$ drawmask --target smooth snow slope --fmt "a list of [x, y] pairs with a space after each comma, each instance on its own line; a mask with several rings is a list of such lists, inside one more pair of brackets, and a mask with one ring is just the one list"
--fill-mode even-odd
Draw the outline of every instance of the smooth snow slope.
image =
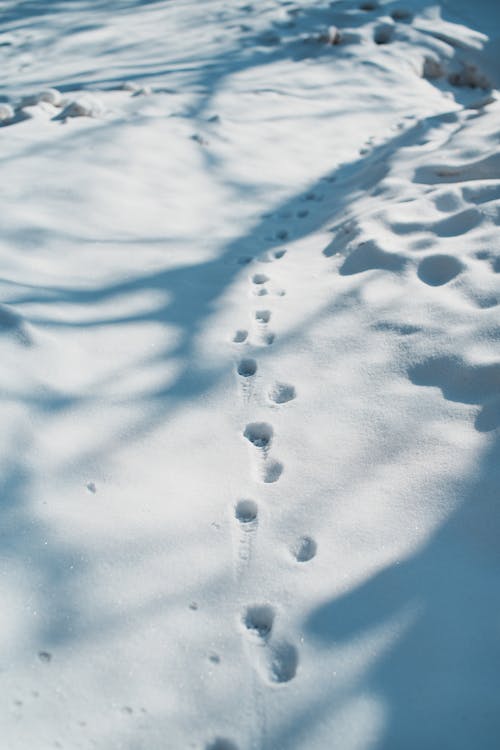
[[499, 658], [500, 302], [500, 7], [495, 0], [409, 0], [400, 2], [231, 0], [3, 0], [0, 4], [1, 275], [0, 280], [1, 494], [0, 745], [1, 749], [197, 750], [495, 750], [500, 738]]

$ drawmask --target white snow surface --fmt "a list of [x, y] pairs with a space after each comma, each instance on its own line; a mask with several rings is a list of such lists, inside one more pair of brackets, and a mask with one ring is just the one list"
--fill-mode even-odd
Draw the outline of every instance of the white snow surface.
[[396, 2], [349, 0], [4, 0], [0, 2], [1, 273], [0, 277], [1, 491], [0, 746], [3, 750], [495, 750], [500, 738], [500, 441], [500, 6], [497, 0], [403, 0]]

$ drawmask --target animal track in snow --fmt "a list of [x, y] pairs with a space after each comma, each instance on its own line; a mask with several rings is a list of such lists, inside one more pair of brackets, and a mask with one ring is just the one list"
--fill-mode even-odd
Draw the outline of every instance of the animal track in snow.
[[267, 461], [263, 469], [263, 473], [262, 478], [264, 483], [274, 483], [278, 481], [282, 474], [284, 470], [283, 464], [279, 461], [273, 459]]
[[453, 256], [442, 254], [425, 257], [420, 263], [417, 270], [418, 277], [425, 283], [431, 286], [441, 286], [447, 283], [457, 276], [464, 269], [464, 265], [458, 259]]
[[263, 332], [261, 336], [261, 342], [266, 345], [269, 346], [273, 344], [275, 339], [275, 334], [271, 332]]
[[271, 317], [270, 311], [266, 310], [260, 310], [255, 313], [255, 319], [257, 324], [258, 332], [258, 337], [261, 343], [267, 346], [271, 345], [275, 339], [275, 334], [268, 331], [267, 328], [267, 324]]
[[277, 404], [283, 404], [295, 399], [296, 395], [296, 391], [294, 386], [287, 384], [278, 382], [270, 389], [269, 394], [269, 399], [273, 402]]
[[235, 333], [232, 339], [234, 343], [242, 343], [246, 341], [248, 336], [248, 331], [243, 329], [238, 329]]
[[275, 617], [275, 611], [270, 605], [264, 604], [262, 605], [254, 605], [247, 608], [242, 617], [242, 622], [249, 636], [250, 643], [253, 647], [252, 654], [255, 667], [262, 677], [272, 683], [282, 684], [288, 682], [295, 677], [299, 660], [297, 648], [285, 640], [273, 641], [273, 628]]
[[260, 477], [264, 483], [272, 483], [277, 482], [283, 472], [283, 465], [279, 461], [269, 458], [269, 451], [273, 437], [273, 427], [267, 423], [261, 422], [255, 422], [247, 425], [243, 433], [244, 437], [257, 449], [257, 454]]
[[268, 294], [268, 290], [265, 285], [269, 281], [269, 277], [265, 274], [261, 273], [257, 273], [252, 276], [251, 281], [253, 285], [253, 293], [258, 296], [264, 296]]
[[243, 358], [239, 363], [237, 367], [237, 371], [240, 376], [246, 378], [252, 377], [256, 374], [257, 370], [257, 363], [255, 359], [251, 358]]
[[257, 273], [252, 276], [252, 283], [256, 285], [260, 285], [264, 284], [269, 281], [269, 277], [266, 275], [261, 273]]
[[275, 616], [275, 610], [270, 605], [264, 604], [259, 605], [254, 605], [247, 607], [242, 616], [242, 622], [249, 634], [260, 639], [267, 639], [270, 635], [273, 627]]
[[271, 444], [273, 436], [273, 427], [267, 423], [261, 422], [251, 423], [247, 425], [244, 431], [244, 437], [257, 448], [266, 451], [268, 450]]
[[276, 683], [286, 683], [292, 680], [296, 675], [299, 658], [297, 648], [286, 641], [282, 641], [269, 645], [268, 677], [271, 682]]
[[254, 500], [242, 499], [236, 504], [235, 511], [235, 517], [241, 524], [247, 527], [257, 522], [258, 511], [258, 507]]
[[292, 546], [291, 551], [293, 556], [297, 562], [308, 562], [316, 556], [317, 550], [317, 544], [315, 540], [308, 536], [302, 536], [296, 540], [296, 541]]
[[270, 320], [271, 316], [271, 312], [267, 310], [260, 310], [255, 312], [255, 318], [257, 322], [263, 324], [267, 324]]
[[238, 501], [234, 509], [234, 515], [238, 523], [237, 556], [237, 563], [236, 568], [237, 578], [240, 579], [249, 564], [252, 557], [255, 533], [258, 525], [258, 509], [257, 505], [253, 500], [247, 499], [243, 499]]
[[280, 259], [284, 257], [287, 251], [285, 249], [281, 250], [276, 250], [273, 254], [274, 258], [276, 259]]
[[257, 363], [255, 359], [251, 358], [242, 358], [237, 365], [237, 372], [240, 377], [240, 382], [244, 401], [248, 402], [253, 391], [254, 385], [254, 381], [253, 379], [257, 372]]

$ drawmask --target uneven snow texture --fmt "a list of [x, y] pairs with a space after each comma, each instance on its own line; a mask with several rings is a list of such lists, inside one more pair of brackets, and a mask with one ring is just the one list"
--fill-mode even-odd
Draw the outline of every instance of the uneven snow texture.
[[495, 750], [499, 743], [500, 573], [500, 102], [500, 7], [497, 0], [372, 0], [202, 0], [4, 0], [0, 2], [0, 141], [2, 213], [0, 299], [2, 613], [0, 623], [1, 749], [186, 750]]

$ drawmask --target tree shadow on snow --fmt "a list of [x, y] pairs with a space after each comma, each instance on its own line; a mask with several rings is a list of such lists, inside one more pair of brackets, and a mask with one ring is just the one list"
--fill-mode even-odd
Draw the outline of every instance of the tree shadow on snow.
[[[496, 547], [500, 529], [496, 511], [500, 450], [496, 439], [485, 456], [475, 481], [460, 489], [456, 511], [416, 553], [396, 565], [386, 568], [350, 592], [328, 602], [310, 614], [305, 626], [306, 634], [327, 652], [356, 639], [413, 606], [417, 616], [389, 651], [378, 656], [363, 683], [385, 702], [388, 714], [383, 736], [376, 743], [381, 750], [452, 745], [459, 750], [478, 745], [487, 749], [500, 730], [496, 700], [495, 652], [486, 660], [484, 644], [495, 644], [500, 608], [493, 595], [499, 563]], [[427, 123], [419, 123], [359, 160], [336, 169], [263, 216], [250, 231], [224, 246], [216, 258], [191, 266], [162, 270], [92, 289], [57, 286], [34, 289], [12, 287], [8, 304], [43, 303], [48, 314], [29, 320], [35, 326], [122, 326], [143, 321], [177, 328], [180, 343], [139, 363], [148, 367], [174, 359], [182, 364], [174, 381], [140, 394], [128, 394], [148, 409], [147, 417], [130, 425], [130, 429], [99, 446], [99, 457], [110, 458], [122, 441], [131, 441], [151, 430], [177, 409], [182, 409], [220, 385], [227, 372], [227, 364], [206, 368], [199, 355], [198, 341], [223, 296], [240, 275], [259, 267], [255, 254], [286, 245], [334, 221], [337, 231], [343, 212], [356, 190], [373, 191], [387, 172], [390, 157], [420, 137]], [[33, 583], [41, 576], [47, 601], [39, 641], [49, 648], [78, 639], [98, 636], [101, 627], [111, 633], [120, 627], [120, 617], [78, 627], [83, 607], [74, 584], [75, 564], [80, 574], [87, 569], [78, 550], [51, 536], [49, 528], [34, 523], [29, 502], [30, 486], [28, 451], [22, 448], [4, 475], [2, 545], [11, 560], [17, 560]], [[198, 71], [196, 80], [206, 91], [191, 114], [201, 118], [211, 107], [214, 94], [229, 74], [288, 57], [299, 59], [301, 55], [349, 55], [348, 49], [325, 44], [319, 38], [328, 24], [335, 24], [334, 9], [304, 10], [301, 31], [318, 38], [302, 42], [295, 37], [297, 26], [270, 28], [268, 37], [252, 37], [252, 32], [243, 32], [245, 56], [237, 62], [242, 50], [217, 60], [209, 71]], [[90, 307], [123, 295], [151, 291], [164, 292], [166, 302], [145, 313], [70, 322], [51, 319], [50, 308], [63, 304]], [[269, 741], [269, 747], [292, 748], [299, 737], [306, 744], [308, 728], [335, 710], [338, 693], [332, 680], [332, 694], [320, 695]], [[63, 413], [74, 405], [61, 394], [47, 392], [18, 398], [42, 412]], [[18, 19], [42, 13], [40, 3], [18, 3]], [[348, 240], [336, 237], [326, 255], [347, 251]], [[366, 23], [370, 14], [360, 10], [350, 25]], [[367, 269], [351, 261], [343, 273], [357, 273]], [[114, 80], [91, 78], [89, 85], [112, 85]], [[236, 199], [245, 197], [246, 186], [235, 187]], [[300, 335], [302, 327], [288, 334], [287, 344]], [[147, 70], [137, 75], [149, 81]], [[274, 352], [285, 342], [275, 341]], [[81, 456], [82, 465], [93, 457]], [[99, 404], [99, 383], [94, 389]], [[149, 616], [147, 608], [136, 616]]]
[[[500, 569], [500, 558], [497, 541], [500, 530], [500, 515], [498, 511], [498, 490], [500, 479], [500, 443], [497, 437], [485, 454], [474, 481], [459, 488], [456, 499], [457, 509], [414, 554], [396, 564], [390, 565], [347, 593], [328, 601], [312, 612], [305, 623], [306, 633], [320, 649], [333, 652], [359, 640], [364, 636], [410, 611], [414, 615], [388, 650], [383, 649], [363, 676], [363, 691], [380, 700], [386, 713], [385, 727], [371, 746], [385, 750], [441, 746], [467, 749], [474, 745], [492, 749], [500, 731], [500, 720], [495, 686], [497, 679], [495, 666], [500, 656], [500, 644], [497, 637], [500, 603], [494, 593]], [[311, 706], [312, 722], [321, 720], [321, 713], [335, 712], [334, 701], [324, 704], [319, 716]], [[301, 726], [291, 726], [286, 736], [279, 739], [283, 747], [294, 746], [291, 739]], [[332, 693], [336, 689], [333, 676]]]

